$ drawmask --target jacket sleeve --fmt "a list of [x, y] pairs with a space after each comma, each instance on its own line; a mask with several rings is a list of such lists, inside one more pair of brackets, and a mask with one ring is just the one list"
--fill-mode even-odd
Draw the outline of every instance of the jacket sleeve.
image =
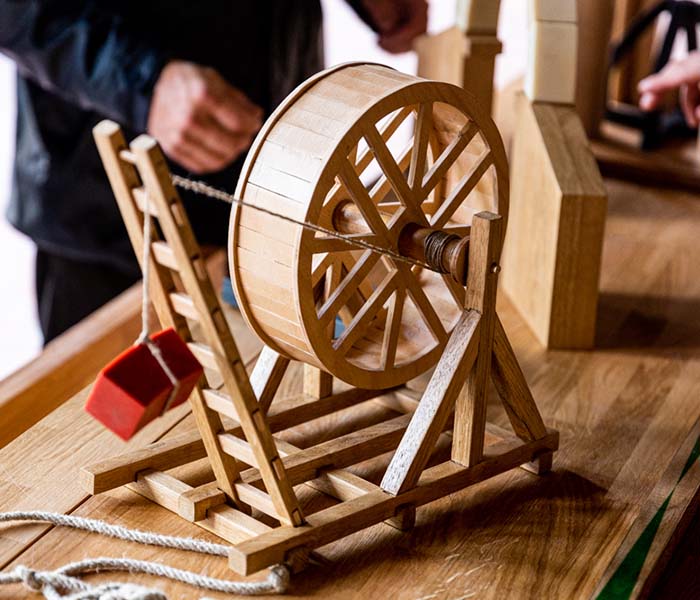
[[16, 62], [19, 73], [45, 89], [85, 109], [100, 113], [136, 130], [145, 130], [153, 85], [167, 59], [166, 55], [143, 38], [131, 31], [120, 17], [101, 7], [99, 1], [53, 0], [0, 0], [0, 50]]

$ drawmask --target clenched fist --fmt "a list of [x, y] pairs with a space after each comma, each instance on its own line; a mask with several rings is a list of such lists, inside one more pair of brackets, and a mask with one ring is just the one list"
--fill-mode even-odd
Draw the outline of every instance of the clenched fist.
[[240, 91], [229, 84], [213, 69], [182, 61], [172, 61], [164, 67], [154, 88], [147, 125], [148, 133], [156, 139], [168, 156], [190, 171], [199, 174], [218, 171], [230, 164], [249, 147], [255, 134], [261, 128], [263, 113], [262, 109], [253, 103]]

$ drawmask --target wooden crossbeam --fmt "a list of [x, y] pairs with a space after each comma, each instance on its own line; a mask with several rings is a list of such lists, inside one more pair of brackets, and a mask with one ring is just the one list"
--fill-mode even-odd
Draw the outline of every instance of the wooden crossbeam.
[[[91, 493], [98, 494], [136, 481], [137, 474], [146, 470], [164, 471], [178, 467], [206, 456], [205, 446], [198, 431], [192, 431], [149, 445], [142, 449], [124, 454], [83, 468], [81, 472], [83, 487]], [[272, 432], [281, 431], [305, 422], [372, 399], [387, 392], [380, 390], [358, 390], [353, 389], [318, 400], [304, 396], [294, 396], [283, 402], [273, 404], [268, 415], [268, 421]], [[242, 430], [236, 426], [226, 431], [237, 436], [242, 435]]]
[[425, 470], [416, 486], [405, 492], [395, 496], [382, 490], [367, 494], [308, 516], [306, 525], [297, 528], [280, 527], [234, 546], [229, 556], [229, 566], [239, 574], [250, 574], [273, 564], [283, 562], [290, 551], [299, 547], [315, 548], [331, 542], [338, 538], [338, 532], [343, 531], [343, 537], [389, 518], [405, 505], [423, 505], [531, 461], [543, 452], [556, 450], [558, 446], [558, 433], [550, 430], [544, 438], [525, 444], [519, 439], [514, 437], [487, 448], [483, 460], [473, 467], [464, 467], [454, 462], [449, 461]]

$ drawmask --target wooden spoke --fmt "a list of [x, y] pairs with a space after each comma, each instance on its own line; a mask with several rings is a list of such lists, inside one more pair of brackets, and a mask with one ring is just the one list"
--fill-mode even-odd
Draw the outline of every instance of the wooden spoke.
[[485, 151], [480, 157], [473, 169], [462, 178], [456, 187], [434, 215], [431, 222], [431, 226], [435, 228], [442, 228], [452, 216], [472, 190], [474, 189], [490, 166], [493, 164], [493, 157], [490, 151]]
[[401, 327], [404, 306], [406, 295], [405, 288], [399, 283], [391, 300], [387, 315], [385, 331], [383, 341], [381, 357], [381, 368], [386, 369], [394, 366], [396, 358], [396, 353]]
[[[337, 259], [334, 259], [326, 273], [324, 280], [324, 292], [323, 299], [324, 301], [328, 299], [338, 287], [343, 277], [343, 262]], [[333, 335], [333, 331], [331, 329], [331, 335]]]
[[[384, 199], [392, 188], [389, 180], [384, 173], [371, 189], [369, 193], [374, 204], [377, 205]], [[413, 154], [413, 148], [410, 144], [402, 153], [399, 158], [397, 163], [400, 170], [403, 171], [408, 168]], [[403, 204], [399, 202], [400, 203], [391, 203], [391, 204], [403, 206]]]
[[390, 242], [389, 232], [377, 209], [364, 186], [349, 161], [346, 160], [341, 164], [339, 176], [350, 194], [356, 206], [358, 207], [370, 229], [388, 245]]
[[334, 318], [342, 307], [346, 304], [350, 297], [356, 292], [359, 285], [366, 277], [377, 262], [381, 256], [378, 253], [367, 250], [363, 254], [347, 275], [322, 307], [318, 317], [321, 326], [324, 326]]
[[377, 235], [369, 234], [345, 234], [343, 237], [348, 241], [334, 237], [326, 236], [313, 237], [311, 252], [315, 254], [320, 253], [325, 253], [346, 252], [361, 249], [351, 243], [354, 241], [359, 241], [377, 245], [381, 245], [381, 240]]
[[[432, 188], [429, 193], [423, 196], [423, 212], [434, 212], [441, 203], [444, 197], [445, 180], [442, 177]], [[429, 158], [431, 162], [431, 168], [437, 163], [441, 154], [441, 149], [440, 144], [433, 132], [432, 132], [429, 139]], [[429, 204], [432, 206], [428, 210], [426, 199], [430, 198]]]
[[419, 202], [413, 192], [410, 188], [400, 168], [382, 137], [374, 126], [369, 126], [365, 132], [365, 136], [369, 145], [375, 156], [382, 170], [387, 177], [399, 201], [409, 210], [412, 217], [416, 223], [427, 226], [427, 220], [422, 212], [419, 208]]
[[386, 275], [372, 295], [357, 314], [338, 340], [334, 343], [334, 347], [343, 357], [359, 338], [364, 335], [374, 319], [385, 303], [393, 293], [396, 288], [396, 270]]
[[448, 335], [430, 300], [426, 295], [415, 275], [408, 266], [402, 263], [395, 263], [397, 270], [401, 272], [408, 292], [412, 299], [422, 319], [435, 337], [436, 340], [441, 343], [445, 341]]
[[[380, 133], [383, 139], [390, 139], [391, 137], [405, 120], [415, 109], [413, 106], [409, 106], [400, 110], [395, 116], [382, 126]], [[368, 167], [372, 160], [373, 154], [369, 148], [367, 148], [355, 163], [355, 169], [358, 174], [360, 174]]]
[[411, 160], [408, 180], [408, 184], [413, 191], [415, 196], [421, 198], [422, 184], [426, 166], [428, 147], [433, 125], [432, 115], [433, 109], [433, 103], [425, 103], [420, 106], [415, 126], [415, 133], [413, 139], [413, 144], [414, 150], [411, 156]]
[[450, 168], [475, 136], [479, 130], [477, 126], [474, 122], [470, 122], [450, 144], [434, 164], [426, 175], [423, 182], [421, 196], [425, 198], [433, 189], [445, 176]]
[[332, 265], [335, 259], [332, 255], [324, 256], [312, 270], [311, 282], [312, 288], [316, 288], [319, 283], [328, 270]]
[[[361, 282], [356, 291], [357, 296], [363, 303], [370, 297], [373, 292], [373, 288], [369, 280], [366, 279]], [[343, 264], [343, 274], [346, 275], [351, 271], [356, 262], [348, 255], [341, 255], [341, 260]]]

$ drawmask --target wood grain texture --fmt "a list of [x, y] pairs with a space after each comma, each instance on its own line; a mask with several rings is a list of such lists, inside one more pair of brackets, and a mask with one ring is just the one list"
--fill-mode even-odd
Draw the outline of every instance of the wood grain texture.
[[531, 102], [522, 94], [518, 97], [517, 112], [518, 116], [511, 157], [513, 186], [512, 211], [504, 253], [503, 286], [542, 343], [549, 348], [591, 348], [595, 337], [599, 273], [606, 213], [606, 192], [597, 166], [588, 146], [587, 140], [576, 112], [570, 108]]
[[[250, 150], [235, 192], [244, 201], [308, 223], [338, 227], [338, 205], [349, 202], [365, 223], [361, 235], [379, 248], [394, 249], [405, 227], [448, 229], [468, 227], [476, 209], [475, 188], [486, 209], [508, 218], [507, 161], [500, 136], [486, 107], [463, 89], [436, 81], [427, 81], [374, 64], [348, 64], [318, 74], [303, 93], [294, 93], [273, 113]], [[319, 368], [361, 389], [385, 389], [404, 383], [434, 366], [463, 310], [455, 286], [446, 285], [442, 275], [428, 269], [409, 269], [405, 263], [369, 248], [358, 253], [307, 228], [278, 228], [276, 219], [268, 222], [249, 206], [235, 205], [231, 214], [229, 251], [232, 280], [241, 311], [253, 330], [273, 351]], [[388, 142], [401, 121], [414, 124], [412, 138], [398, 151]], [[360, 179], [372, 162], [380, 171], [379, 181], [368, 191]], [[336, 339], [334, 324], [339, 316], [344, 321], [345, 329]], [[395, 198], [393, 208], [383, 202], [391, 190]], [[399, 302], [401, 310], [387, 308]]]
[[[406, 534], [378, 525], [324, 549], [333, 566], [309, 568], [302, 576], [293, 577], [289, 598], [313, 597], [354, 598], [361, 594], [414, 599], [433, 594], [453, 600], [472, 593], [488, 599], [573, 598], [592, 596], [609, 564], [698, 417], [700, 338], [700, 274], [694, 252], [700, 220], [700, 208], [694, 195], [651, 189], [613, 181], [608, 183], [610, 206], [602, 265], [599, 348], [589, 352], [549, 352], [542, 349], [507, 297], [500, 295], [499, 314], [546, 422], [562, 429], [562, 442], [552, 474], [542, 480], [517, 470], [419, 509], [415, 528]], [[80, 397], [65, 405], [0, 452], [2, 509], [48, 508], [172, 534], [217, 539], [195, 526], [125, 489], [87, 500], [74, 483], [80, 464], [118, 454], [125, 445], [80, 415]], [[129, 555], [235, 579], [224, 560], [147, 548], [62, 529], [0, 525], [0, 549], [4, 561], [49, 568], [89, 556]], [[694, 554], [674, 556], [660, 598], [684, 598], [697, 567]], [[370, 404], [336, 419], [336, 427], [347, 432], [376, 413]], [[174, 597], [191, 597], [190, 587], [134, 576], [133, 581], [159, 585]], [[292, 364], [283, 392], [292, 396], [302, 389], [301, 369]], [[489, 398], [488, 417], [507, 428], [508, 420], [495, 397]], [[244, 355], [244, 343], [258, 343], [239, 318], [235, 334]], [[302, 494], [305, 513], [328, 505]], [[16, 599], [21, 592], [16, 587], [2, 587], [0, 599]], [[173, 430], [172, 436], [191, 430], [194, 424], [189, 419]], [[107, 573], [90, 579], [97, 582], [116, 578]], [[291, 430], [284, 435], [298, 441], [301, 434]], [[687, 535], [698, 538], [697, 521]], [[210, 594], [214, 599], [225, 600], [224, 594]]]
[[658, 483], [642, 507], [640, 513], [608, 567], [595, 595], [602, 600], [618, 596], [633, 599], [650, 597], [659, 578], [671, 558], [672, 550], [684, 534], [700, 503], [700, 420], [696, 422], [671, 460]]
[[98, 371], [116, 356], [132, 344], [138, 335], [141, 325], [140, 303], [141, 297], [141, 285], [136, 285], [127, 290], [72, 328], [46, 347], [38, 358], [0, 382], [0, 419], [3, 424], [0, 430], [0, 447], [4, 446], [35, 424], [93, 381]]

